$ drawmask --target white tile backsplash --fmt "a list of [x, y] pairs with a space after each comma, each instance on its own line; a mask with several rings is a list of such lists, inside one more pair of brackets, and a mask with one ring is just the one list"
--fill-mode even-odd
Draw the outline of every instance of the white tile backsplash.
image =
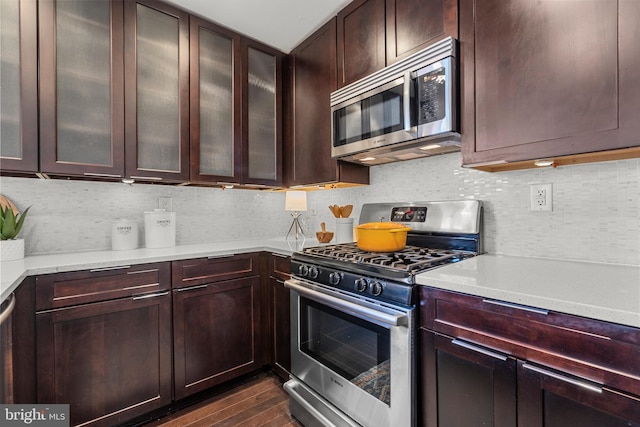
[[[640, 265], [640, 161], [636, 159], [552, 168], [495, 173], [488, 173], [461, 167], [459, 152], [435, 157], [371, 167], [371, 185], [366, 186], [309, 193], [309, 202], [317, 206], [318, 214], [309, 218], [309, 236], [315, 236], [321, 221], [326, 221], [328, 230], [335, 231], [335, 222], [328, 208], [332, 204], [355, 204], [353, 216], [357, 219], [362, 203], [425, 200], [479, 199], [484, 202], [485, 251], [490, 253], [594, 261]], [[110, 249], [110, 221], [122, 217], [138, 220], [140, 227], [140, 238], [143, 245], [143, 211], [156, 208], [160, 196], [171, 196], [177, 216], [177, 244], [244, 238], [269, 238], [285, 236], [292, 219], [284, 209], [284, 193], [185, 187], [1, 177], [0, 192], [13, 200], [20, 209], [33, 205], [22, 235], [26, 240], [26, 254]], [[529, 212], [529, 186], [535, 183], [553, 183], [553, 212]]]

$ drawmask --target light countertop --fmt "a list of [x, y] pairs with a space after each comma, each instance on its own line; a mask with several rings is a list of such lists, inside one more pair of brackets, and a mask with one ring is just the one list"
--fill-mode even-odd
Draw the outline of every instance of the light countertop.
[[213, 256], [262, 251], [289, 255], [305, 246], [311, 246], [318, 245], [317, 240], [313, 238], [298, 242], [281, 238], [265, 239], [226, 241], [211, 243], [181, 245], [169, 248], [153, 249], [145, 248], [121, 251], [98, 251], [28, 256], [21, 260], [0, 262], [0, 303], [4, 301], [26, 277], [35, 275], [128, 265], [132, 265]]
[[415, 277], [418, 284], [514, 303], [636, 327], [640, 327], [640, 267], [599, 263], [484, 254], [466, 260], [429, 271]]
[[[448, 265], [417, 275], [415, 280], [419, 284], [514, 303], [617, 323], [640, 328], [640, 267], [610, 264], [523, 257], [484, 254], [457, 263]], [[100, 251], [30, 256], [18, 261], [0, 262], [0, 302], [4, 301], [27, 276], [80, 270], [157, 262], [262, 251], [277, 253], [287, 256], [303, 247], [319, 245], [315, 238], [298, 243], [280, 238], [230, 241], [184, 245], [160, 249], [139, 249], [124, 251]]]

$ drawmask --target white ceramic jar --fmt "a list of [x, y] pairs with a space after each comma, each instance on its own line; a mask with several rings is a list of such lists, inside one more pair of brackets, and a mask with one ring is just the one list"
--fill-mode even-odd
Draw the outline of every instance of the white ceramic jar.
[[129, 250], [138, 248], [138, 239], [139, 237], [138, 222], [136, 221], [125, 219], [117, 219], [112, 222], [111, 232], [112, 240], [112, 250]]
[[176, 226], [176, 216], [175, 212], [168, 212], [162, 209], [158, 209], [148, 212], [144, 212], [145, 224], [145, 248], [162, 248], [175, 246]]

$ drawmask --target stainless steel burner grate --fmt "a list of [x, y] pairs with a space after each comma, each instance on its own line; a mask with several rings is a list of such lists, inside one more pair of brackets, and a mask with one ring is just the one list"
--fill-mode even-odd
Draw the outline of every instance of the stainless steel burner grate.
[[413, 273], [431, 268], [445, 263], [456, 262], [460, 260], [474, 255], [475, 254], [462, 251], [439, 249], [425, 248], [414, 246], [408, 246], [399, 251], [388, 253], [378, 253], [362, 251], [358, 248], [356, 244], [340, 244], [307, 248], [303, 250], [304, 253], [324, 258], [357, 264], [365, 268], [368, 265], [387, 268], [391, 270], [403, 271], [409, 273]]

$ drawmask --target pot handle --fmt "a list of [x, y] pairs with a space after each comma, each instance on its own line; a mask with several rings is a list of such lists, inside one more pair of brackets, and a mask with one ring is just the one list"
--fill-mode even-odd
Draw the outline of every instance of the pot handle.
[[411, 230], [410, 228], [406, 228], [407, 227], [403, 228], [391, 229], [385, 230], [391, 233], [403, 232], [407, 232]]

